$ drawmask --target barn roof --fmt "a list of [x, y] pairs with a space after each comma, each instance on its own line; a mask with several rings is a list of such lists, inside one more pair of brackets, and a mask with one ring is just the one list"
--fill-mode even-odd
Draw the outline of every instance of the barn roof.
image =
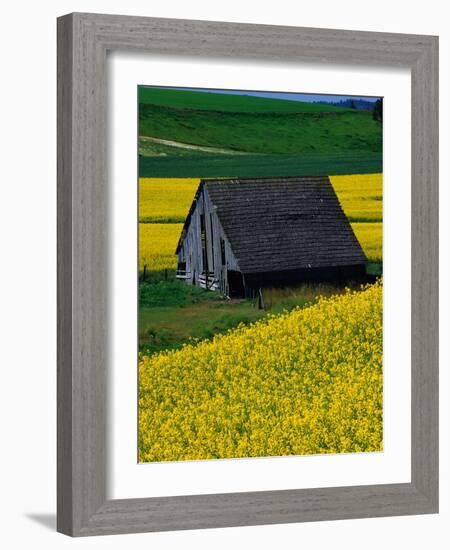
[[364, 263], [366, 258], [343, 211], [328, 177], [286, 177], [253, 179], [205, 180], [200, 184], [199, 193], [204, 185], [240, 267], [242, 273], [254, 273], [315, 267], [354, 265]]

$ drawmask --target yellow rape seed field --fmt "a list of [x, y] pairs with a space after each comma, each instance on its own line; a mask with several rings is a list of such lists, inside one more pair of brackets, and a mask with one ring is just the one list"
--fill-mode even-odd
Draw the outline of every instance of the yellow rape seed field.
[[[200, 181], [196, 178], [139, 178], [139, 222], [183, 222], [188, 211]], [[382, 222], [382, 174], [363, 174], [359, 175], [329, 176], [344, 211], [351, 221], [358, 222]]]
[[161, 224], [139, 223], [139, 271], [143, 271], [144, 265], [150, 271], [161, 271], [167, 269], [176, 269], [176, 258], [175, 251], [181, 232], [183, 224], [179, 223], [165, 224]]
[[246, 327], [242, 326], [226, 334], [174, 351], [139, 357], [139, 462], [351, 452], [382, 450], [382, 285], [377, 283], [360, 291], [320, 300], [315, 305], [268, 318]]
[[[140, 228], [144, 227], [144, 223], [158, 223], [162, 226], [158, 232], [166, 236], [154, 242], [150, 238], [157, 233], [157, 229], [142, 229], [139, 253], [140, 259], [139, 264], [141, 270], [144, 264], [162, 266], [150, 268], [156, 270], [175, 267], [175, 258], [171, 257], [174, 251], [170, 248], [179, 236], [175, 239], [175, 226], [181, 229], [180, 223], [183, 223], [198, 187], [200, 180], [196, 178], [139, 178], [139, 214]], [[366, 174], [362, 175], [329, 176], [346, 215], [352, 223], [355, 233], [370, 261], [382, 261], [382, 174]], [[162, 228], [165, 222], [174, 227]]]
[[182, 223], [187, 215], [200, 180], [193, 178], [139, 178], [139, 221], [147, 223], [157, 222], [160, 223]]
[[355, 234], [363, 249], [369, 261], [376, 262], [382, 262], [382, 231], [383, 223], [352, 223], [351, 225]]
[[351, 175], [335, 176], [330, 176], [330, 180], [337, 195], [344, 211], [351, 222], [382, 222], [382, 174], [376, 174]]

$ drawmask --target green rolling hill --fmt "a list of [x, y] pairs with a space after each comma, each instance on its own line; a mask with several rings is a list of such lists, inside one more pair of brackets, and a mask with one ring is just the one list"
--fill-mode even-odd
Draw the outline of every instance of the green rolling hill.
[[240, 113], [282, 113], [340, 112], [353, 110], [330, 105], [251, 96], [198, 91], [140, 86], [139, 91], [139, 104], [144, 105], [156, 105], [179, 109], [185, 109], [203, 111], [214, 111]]
[[381, 171], [382, 145], [382, 127], [372, 116], [371, 112], [312, 103], [239, 95], [139, 87], [139, 97], [140, 175], [148, 177], [198, 177], [282, 175], [360, 173]]

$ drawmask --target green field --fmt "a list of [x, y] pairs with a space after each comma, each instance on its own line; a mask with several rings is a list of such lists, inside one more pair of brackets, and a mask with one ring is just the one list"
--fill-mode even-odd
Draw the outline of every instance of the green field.
[[382, 171], [382, 152], [353, 151], [348, 153], [316, 154], [286, 155], [282, 154], [266, 155], [213, 155], [208, 153], [198, 154], [150, 157], [139, 156], [139, 172], [142, 177], [159, 177], [163, 178], [178, 177], [197, 178], [230, 177], [256, 177], [318, 175], [328, 174], [369, 173], [377, 173]]
[[153, 88], [140, 88], [139, 127], [139, 172], [141, 177], [242, 177], [366, 173], [382, 172], [382, 129], [380, 124], [372, 118], [372, 112], [311, 103], [257, 97]]
[[334, 106], [320, 104], [244, 95], [234, 95], [211, 92], [151, 87], [139, 86], [139, 105], [146, 105], [151, 104], [157, 106], [200, 111], [213, 111], [241, 113], [269, 112], [279, 114], [307, 113], [316, 112], [320, 113], [327, 112], [339, 112], [352, 110]]
[[228, 113], [212, 111], [202, 111], [180, 110], [150, 105], [143, 105], [140, 110], [139, 135], [155, 137], [200, 146], [221, 147], [242, 152], [266, 154], [296, 154], [316, 152], [329, 153], [354, 150], [380, 152], [381, 148], [381, 134], [379, 124], [371, 118], [370, 111], [346, 111], [335, 113], [300, 113], [296, 114], [250, 113]]

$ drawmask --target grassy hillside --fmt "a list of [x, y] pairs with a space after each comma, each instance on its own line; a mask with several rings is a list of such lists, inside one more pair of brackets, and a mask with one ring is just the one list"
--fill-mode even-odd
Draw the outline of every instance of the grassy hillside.
[[141, 136], [148, 136], [201, 146], [218, 147], [244, 152], [266, 154], [296, 154], [316, 152], [325, 153], [348, 151], [381, 151], [381, 132], [379, 123], [373, 120], [370, 111], [343, 110], [335, 112], [302, 112], [298, 113], [236, 112], [181, 109], [156, 105], [140, 105], [139, 132]]
[[139, 172], [141, 177], [247, 177], [327, 174], [373, 173], [382, 171], [382, 129], [380, 124], [372, 119], [372, 112], [311, 103], [257, 97], [153, 88], [139, 88]]
[[155, 87], [139, 87], [139, 103], [143, 105], [149, 104], [170, 107], [176, 109], [183, 109], [207, 111], [219, 111], [239, 113], [255, 113], [259, 112], [284, 113], [319, 112], [339, 112], [351, 110], [331, 105], [323, 105], [311, 103], [242, 95], [237, 95], [209, 92], [159, 88]]

